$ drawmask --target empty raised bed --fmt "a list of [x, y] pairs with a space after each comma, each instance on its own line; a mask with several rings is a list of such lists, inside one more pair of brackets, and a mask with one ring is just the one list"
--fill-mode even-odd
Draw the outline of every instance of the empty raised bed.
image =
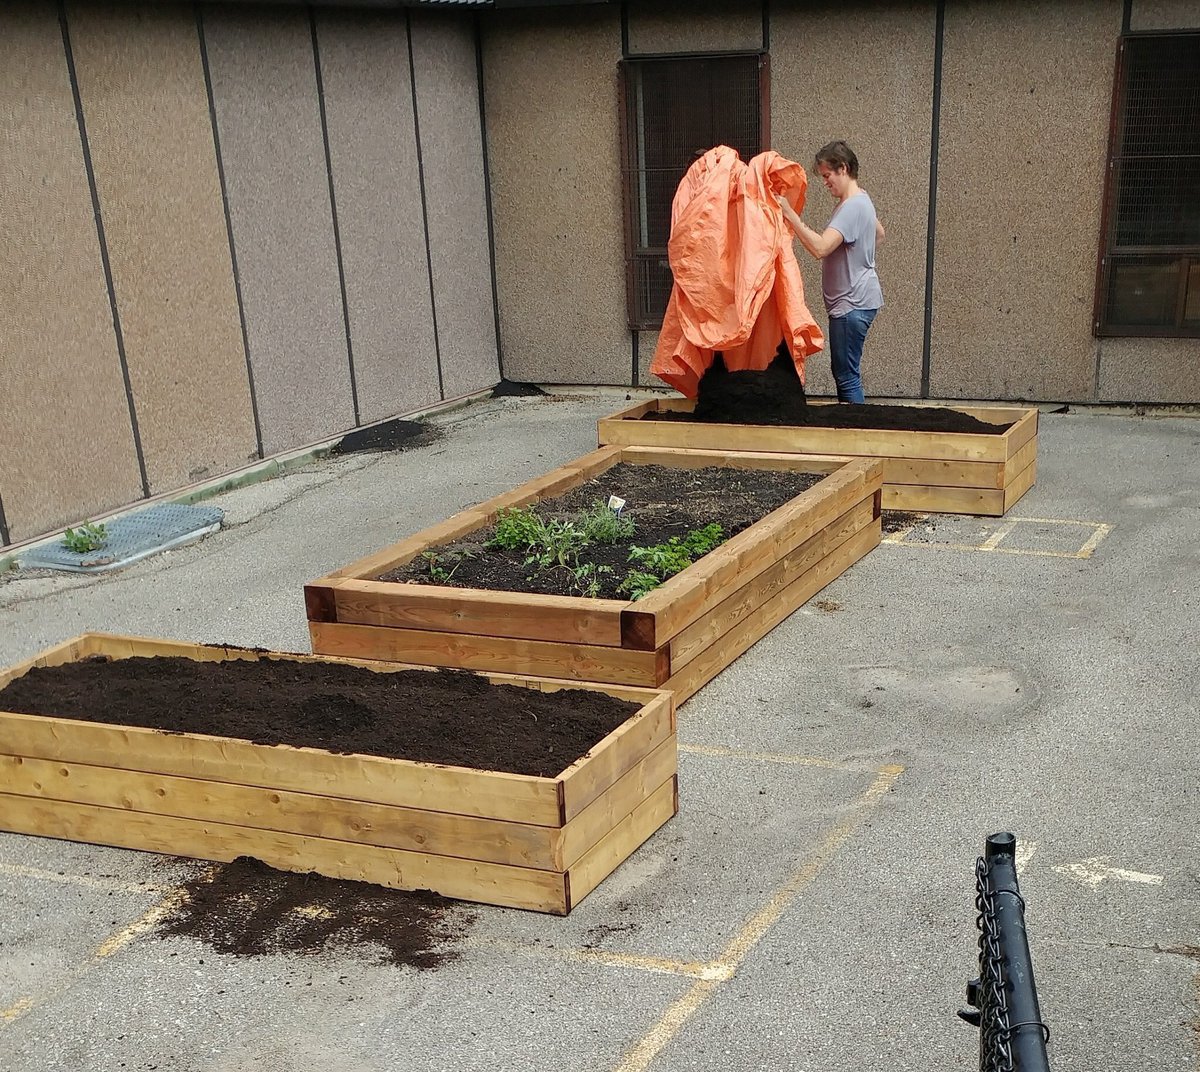
[[[677, 811], [675, 718], [670, 693], [619, 687], [581, 687], [462, 673], [437, 673], [372, 663], [86, 633], [0, 674], [0, 830], [223, 861], [251, 855], [275, 868], [371, 882], [399, 889], [429, 889], [450, 897], [559, 914], [567, 913]], [[498, 759], [486, 768], [449, 762], [465, 752]], [[396, 758], [395, 751], [419, 753], [429, 759]], [[393, 755], [368, 751], [379, 739]], [[212, 730], [196, 733], [196, 719]]]
[[[828, 426], [828, 416], [808, 425], [729, 424], [686, 419], [696, 404], [687, 398], [664, 398], [636, 404], [598, 421], [598, 437], [600, 445], [672, 447], [878, 458], [884, 465], [883, 507], [889, 509], [1001, 516], [1035, 483], [1038, 415], [1037, 408], [952, 406], [934, 406], [924, 403], [878, 409], [927, 413], [932, 409], [964, 415], [996, 430], [936, 431], [891, 427], [881, 428]], [[808, 402], [812, 410], [830, 414], [860, 409], [868, 416], [875, 407], [838, 407], [836, 403]], [[894, 412], [889, 415], [893, 424], [901, 423]]]
[[[744, 452], [608, 447], [592, 453], [358, 561], [305, 587], [313, 650], [323, 654], [591, 682], [667, 688], [682, 702], [786, 617], [879, 543], [882, 466], [870, 459], [823, 459]], [[469, 588], [457, 573], [439, 584], [387, 579], [451, 554], [456, 541], [479, 544], [503, 511], [529, 506], [549, 508], [559, 497], [606, 500], [610, 491], [625, 490], [626, 511], [635, 523], [681, 504], [643, 501], [633, 471], [640, 467], [678, 474], [680, 501], [710, 503], [719, 514], [722, 476], [740, 503], [745, 486], [771, 476], [773, 501], [721, 544], [638, 599], [603, 591], [599, 597], [539, 590], [536, 584]]]

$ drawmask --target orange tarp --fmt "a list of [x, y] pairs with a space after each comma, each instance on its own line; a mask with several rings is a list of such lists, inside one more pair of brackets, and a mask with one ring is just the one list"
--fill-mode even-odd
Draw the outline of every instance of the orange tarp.
[[774, 360], [780, 340], [786, 340], [802, 383], [806, 358], [824, 347], [824, 336], [804, 301], [803, 284], [792, 246], [792, 236], [775, 196], [781, 193], [798, 212], [803, 210], [808, 178], [802, 166], [768, 150], [743, 163], [735, 149], [719, 145], [694, 162], [680, 183], [673, 200], [668, 256], [674, 283], [650, 371], [688, 397], [695, 398], [699, 381], [719, 350], [728, 370], [763, 370]]

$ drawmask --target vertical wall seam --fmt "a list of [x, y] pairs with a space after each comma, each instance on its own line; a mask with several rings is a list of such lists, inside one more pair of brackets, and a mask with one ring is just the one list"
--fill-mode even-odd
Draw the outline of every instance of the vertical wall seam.
[[1131, 33], [1131, 25], [1133, 0], [1124, 0], [1123, 6], [1122, 23], [1122, 29], [1121, 31], [1123, 35]]
[[[639, 375], [640, 331], [636, 328], [630, 328], [630, 343], [631, 377], [630, 382], [632, 386], [639, 386]], [[623, 0], [620, 6], [620, 24], [621, 56], [623, 61], [629, 57], [629, 36], [628, 3]], [[621, 179], [622, 186], [629, 180], [623, 173]], [[623, 125], [626, 121], [625, 116], [621, 116], [620, 121]], [[630, 270], [626, 265], [626, 273]]]
[[444, 378], [440, 350], [440, 337], [438, 325], [436, 294], [435, 294], [426, 189], [423, 161], [423, 150], [420, 129], [418, 99], [412, 38], [412, 22], [410, 12], [406, 9], [405, 18], [415, 139], [417, 152], [419, 186], [420, 190], [432, 319], [440, 399], [445, 400]]
[[356, 372], [354, 359], [346, 284], [330, 146], [315, 10], [310, 5], [309, 14], [317, 92], [326, 166], [336, 258], [343, 315], [355, 427], [361, 423]]
[[635, 330], [631, 332], [632, 338], [632, 364], [631, 385], [635, 387], [639, 386], [640, 372], [640, 332]]
[[86, 173], [90, 191], [101, 258], [109, 299], [110, 309], [138, 466], [143, 497], [149, 497], [150, 491], [144, 454], [115, 290], [115, 286], [103, 223], [97, 184], [91, 157], [84, 113], [70, 38], [65, 0], [59, 0], [58, 8], [60, 28], [73, 97]]
[[489, 256], [498, 376], [502, 382], [505, 378], [500, 324], [495, 236], [492, 194], [490, 179], [490, 163], [486, 116], [481, 17], [476, 13], [473, 18], [475, 37], [476, 65], [485, 203], [487, 221]]
[[7, 545], [12, 543], [4, 509], [2, 496], [0, 496], [0, 545]]
[[938, 0], [936, 12], [930, 156], [928, 203], [924, 318], [920, 397], [928, 398], [930, 394], [931, 368], [931, 351], [934, 285], [934, 266], [936, 227], [938, 170], [940, 143], [940, 122], [945, 16], [945, 0]]
[[222, 157], [214, 94], [203, 24], [202, 4], [196, 3], [195, 14], [212, 131], [214, 148], [224, 216], [244, 354], [257, 453], [259, 458], [265, 457], [254, 372], [249, 345], [246, 317], [229, 202], [227, 184]]
[[770, 7], [769, 0], [763, 0], [762, 5], [762, 50], [769, 52], [770, 46]]

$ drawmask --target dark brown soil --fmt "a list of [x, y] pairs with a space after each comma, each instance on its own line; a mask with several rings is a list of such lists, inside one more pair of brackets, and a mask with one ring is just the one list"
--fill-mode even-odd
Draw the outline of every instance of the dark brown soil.
[[[616, 590], [630, 569], [629, 546], [652, 546], [717, 522], [727, 540], [821, 480], [822, 474], [713, 467], [690, 469], [621, 463], [562, 496], [542, 501], [535, 509], [541, 515], [565, 518], [578, 515], [598, 500], [606, 503], [612, 494], [626, 500], [624, 515], [636, 524], [631, 540], [613, 545], [591, 544], [580, 560], [608, 566], [612, 572], [602, 576], [599, 598], [627, 598]], [[455, 570], [450, 580], [434, 579], [424, 558], [381, 575], [380, 580], [435, 584], [483, 589], [566, 595], [580, 595], [575, 577], [566, 569], [539, 570], [525, 564], [526, 554], [483, 547], [494, 531], [490, 528], [437, 548], [440, 568]]]
[[315, 662], [263, 661], [200, 662], [171, 657], [110, 660], [101, 657], [56, 667], [35, 667], [0, 691], [0, 710], [234, 738], [264, 744], [283, 744], [554, 778], [638, 710], [638, 704], [579, 689], [550, 693], [490, 683], [480, 675], [447, 670], [382, 673], [359, 667]]
[[412, 450], [429, 444], [441, 437], [441, 429], [421, 422], [393, 419], [366, 428], [358, 429], [346, 435], [331, 448], [330, 455], [335, 456], [364, 452], [379, 452]]
[[1003, 434], [1012, 424], [992, 424], [954, 410], [936, 407], [848, 404], [809, 406], [794, 365], [782, 343], [776, 357], [765, 371], [728, 372], [719, 354], [699, 382], [697, 402], [693, 413], [650, 413], [641, 419], [782, 426], [828, 427], [883, 430], [932, 431], [989, 434]]
[[185, 884], [186, 897], [181, 907], [158, 926], [160, 935], [187, 937], [204, 943], [220, 953], [243, 957], [289, 954], [311, 955], [323, 952], [374, 948], [380, 961], [429, 970], [458, 957], [452, 943], [463, 935], [476, 918], [473, 912], [428, 891], [402, 892], [362, 882], [336, 880], [313, 874], [279, 872], [256, 860], [243, 856], [231, 863], [205, 872]]

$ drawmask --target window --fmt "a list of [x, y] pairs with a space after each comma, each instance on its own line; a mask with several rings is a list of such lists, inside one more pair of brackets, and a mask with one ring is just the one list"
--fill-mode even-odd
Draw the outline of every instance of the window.
[[1097, 335], [1200, 337], [1200, 33], [1138, 34], [1123, 37], [1118, 50], [1094, 329]]
[[757, 154], [768, 141], [767, 60], [765, 52], [727, 55], [680, 56], [622, 61], [621, 70], [623, 124], [622, 155], [627, 258], [627, 292], [629, 323], [633, 329], [658, 329], [670, 296], [672, 281], [667, 255], [672, 198], [681, 179], [698, 154], [722, 143], [736, 149], [744, 161]]

